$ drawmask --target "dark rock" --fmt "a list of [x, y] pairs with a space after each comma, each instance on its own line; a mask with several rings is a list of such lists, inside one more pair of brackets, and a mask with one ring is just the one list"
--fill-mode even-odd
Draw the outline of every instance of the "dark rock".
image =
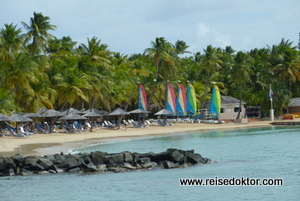
[[30, 172], [31, 171], [36, 172], [40, 172], [45, 170], [43, 166], [39, 164], [36, 164], [29, 167]]
[[19, 175], [24, 176], [26, 176], [34, 174], [34, 173], [26, 169], [21, 169]]
[[91, 159], [91, 160], [95, 165], [99, 165], [104, 164], [105, 158], [106, 153], [98, 151], [94, 152], [93, 152], [89, 155]]
[[59, 168], [55, 165], [50, 165], [52, 166], [48, 167], [48, 171], [51, 173], [58, 173], [59, 172]]
[[124, 152], [124, 161], [127, 162], [132, 162], [133, 161], [133, 157], [131, 153], [129, 152]]
[[22, 167], [23, 163], [24, 165], [25, 159], [22, 155], [18, 154], [17, 154], [11, 157], [14, 161], [15, 163], [18, 167]]
[[118, 165], [119, 164], [124, 162], [124, 155], [121, 153], [117, 154], [109, 154], [105, 156], [105, 163], [110, 166]]
[[78, 167], [74, 168], [68, 169], [68, 172], [71, 173], [77, 173], [81, 171], [82, 170]]
[[139, 163], [141, 167], [146, 169], [150, 168], [154, 168], [152, 167], [155, 166], [156, 162], [154, 165], [150, 158], [140, 158], [138, 162], [138, 165]]
[[127, 169], [122, 167], [116, 166], [118, 167], [108, 167], [108, 171], [111, 171], [115, 173], [126, 172], [127, 170]]
[[81, 168], [83, 169], [83, 172], [97, 172], [98, 170], [94, 164], [92, 163], [88, 163], [90, 164], [81, 164]]
[[54, 161], [51, 161], [55, 164], [57, 165], [60, 164], [64, 159], [65, 161], [65, 156], [64, 155], [56, 154], [54, 156]]
[[168, 160], [170, 155], [170, 152], [169, 151], [166, 151], [156, 154], [156, 160], [157, 162], [162, 161]]
[[0, 172], [4, 171], [8, 169], [6, 163], [4, 162], [0, 162]]
[[9, 170], [11, 168], [16, 169], [17, 166], [16, 165], [13, 159], [8, 157], [4, 157], [3, 160], [6, 164], [6, 165]]
[[166, 169], [168, 169], [176, 167], [174, 163], [170, 161], [164, 161], [163, 163], [163, 167]]
[[49, 160], [54, 163], [55, 163], [55, 159], [54, 155], [46, 155], [42, 158]]
[[122, 168], [123, 167], [130, 170], [135, 170], [138, 168], [136, 166], [132, 166], [130, 163], [126, 162], [122, 164]]
[[81, 155], [78, 159], [79, 162], [83, 164], [88, 164], [92, 162], [92, 161], [89, 155], [87, 154], [83, 154], [85, 155]]
[[135, 162], [137, 162], [139, 159], [139, 154], [135, 153], [132, 154], [133, 160]]
[[45, 169], [43, 170], [48, 170], [49, 168], [49, 167], [54, 165], [53, 162], [49, 160], [44, 158], [43, 160], [43, 158], [38, 160], [38, 164], [39, 164]]
[[67, 157], [66, 159], [61, 162], [60, 167], [68, 170], [74, 168], [79, 167], [80, 165], [80, 163], [73, 157]]
[[14, 169], [12, 168], [8, 169], [6, 171], [2, 172], [2, 176], [15, 176], [16, 175]]
[[204, 161], [201, 155], [200, 154], [196, 154], [188, 152], [186, 152], [186, 156], [189, 163], [190, 162], [193, 164], [199, 163], [203, 163]]
[[178, 162], [183, 161], [185, 156], [183, 155], [185, 154], [183, 154], [177, 150], [173, 150], [175, 151], [170, 152], [169, 159], [171, 161]]
[[35, 166], [37, 163], [38, 159], [34, 158], [36, 157], [27, 156], [26, 158], [25, 156], [25, 166], [30, 166], [28, 167]]

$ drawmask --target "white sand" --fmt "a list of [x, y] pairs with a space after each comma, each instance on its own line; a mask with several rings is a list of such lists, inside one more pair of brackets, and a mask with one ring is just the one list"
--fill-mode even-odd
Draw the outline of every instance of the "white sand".
[[163, 135], [189, 131], [212, 130], [235, 129], [241, 128], [270, 126], [271, 121], [256, 121], [245, 124], [240, 124], [230, 123], [220, 124], [178, 123], [173, 126], [161, 126], [153, 125], [143, 128], [136, 128], [128, 127], [126, 131], [124, 127], [122, 127], [118, 130], [113, 130], [101, 127], [94, 128], [94, 132], [66, 133], [39, 134], [31, 135], [28, 137], [19, 138], [21, 137], [5, 136], [0, 138], [0, 155], [13, 155], [19, 153], [23, 155], [34, 154], [44, 155], [45, 154], [53, 154], [67, 151], [69, 149], [79, 147], [83, 142], [92, 143], [95, 141], [117, 140], [145, 136]]

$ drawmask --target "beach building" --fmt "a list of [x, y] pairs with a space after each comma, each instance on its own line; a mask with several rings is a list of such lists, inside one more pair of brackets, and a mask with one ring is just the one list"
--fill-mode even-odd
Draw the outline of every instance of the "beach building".
[[[230, 96], [221, 96], [221, 107], [220, 116], [220, 120], [226, 121], [230, 121], [235, 120], [238, 114], [239, 110], [239, 104], [240, 100], [237, 99]], [[241, 110], [240, 117], [242, 118], [244, 117], [246, 112], [245, 105], [246, 104], [243, 100], [241, 103]]]
[[[236, 122], [236, 118], [238, 114], [239, 110], [239, 100], [230, 96], [221, 96], [221, 108], [219, 120], [220, 120], [228, 122]], [[245, 106], [246, 104], [243, 100], [241, 103], [241, 110], [240, 117], [241, 119], [246, 116], [245, 115], [246, 111]], [[210, 103], [208, 101], [206, 104], [205, 102], [204, 108], [208, 108]], [[209, 113], [210, 112], [206, 109], [204, 109], [205, 113]], [[247, 120], [245, 119], [243, 122], [244, 122]]]
[[288, 113], [293, 113], [291, 114], [295, 113], [296, 114], [300, 113], [300, 98], [292, 98], [290, 103], [288, 107]]

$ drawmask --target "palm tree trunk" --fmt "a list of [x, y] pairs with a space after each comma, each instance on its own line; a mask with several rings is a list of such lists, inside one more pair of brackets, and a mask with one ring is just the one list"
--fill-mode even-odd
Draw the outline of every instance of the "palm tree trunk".
[[236, 119], [240, 119], [241, 108], [241, 104], [242, 100], [241, 101], [242, 97], [242, 83], [240, 86], [239, 102], [239, 109], [238, 114], [236, 118]]

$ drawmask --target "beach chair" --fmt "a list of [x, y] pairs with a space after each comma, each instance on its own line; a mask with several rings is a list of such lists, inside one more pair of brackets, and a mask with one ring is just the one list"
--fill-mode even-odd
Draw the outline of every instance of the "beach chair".
[[146, 127], [144, 125], [140, 125], [136, 124], [133, 120], [132, 122], [132, 126], [139, 128], [144, 127]]
[[163, 123], [160, 119], [156, 121], [158, 122], [157, 123], [162, 126], [166, 126], [167, 125], [164, 121]]
[[42, 123], [37, 123], [36, 122], [35, 127], [39, 132], [44, 133], [48, 133], [48, 132], [44, 130], [41, 124]]

